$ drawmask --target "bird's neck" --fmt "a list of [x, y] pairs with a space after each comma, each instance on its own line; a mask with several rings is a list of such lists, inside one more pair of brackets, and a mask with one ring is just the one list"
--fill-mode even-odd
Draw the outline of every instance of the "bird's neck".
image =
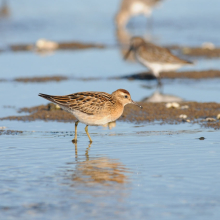
[[116, 101], [116, 102], [114, 106], [115, 107], [111, 109], [111, 115], [112, 121], [114, 121], [118, 119], [122, 114], [124, 109], [124, 105], [120, 102], [117, 100]]

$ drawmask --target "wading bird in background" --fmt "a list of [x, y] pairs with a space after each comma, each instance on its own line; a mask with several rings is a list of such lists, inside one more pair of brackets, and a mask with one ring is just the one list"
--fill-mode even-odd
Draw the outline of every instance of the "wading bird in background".
[[158, 79], [159, 85], [160, 83], [160, 73], [163, 72], [167, 72], [174, 71], [185, 65], [189, 65], [193, 64], [192, 62], [181, 59], [178, 57], [174, 55], [166, 48], [161, 47], [156, 45], [149, 42], [144, 41], [143, 38], [139, 37], [133, 37], [130, 43], [130, 47], [124, 58], [126, 59], [129, 56], [130, 52], [133, 52], [135, 56], [136, 60], [144, 66], [148, 68], [152, 75]]
[[10, 16], [10, 12], [9, 7], [7, 3], [7, 0], [2, 0], [0, 8], [0, 17], [4, 18], [5, 17], [9, 17]]

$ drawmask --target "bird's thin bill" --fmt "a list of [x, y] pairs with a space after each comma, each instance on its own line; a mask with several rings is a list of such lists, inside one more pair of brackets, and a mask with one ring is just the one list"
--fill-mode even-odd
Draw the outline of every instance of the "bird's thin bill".
[[124, 60], [126, 60], [127, 59], [129, 55], [132, 50], [132, 47], [130, 47], [126, 54], [125, 53]]
[[133, 104], [141, 108], [144, 108], [141, 106], [137, 103], [132, 100], [132, 104]]

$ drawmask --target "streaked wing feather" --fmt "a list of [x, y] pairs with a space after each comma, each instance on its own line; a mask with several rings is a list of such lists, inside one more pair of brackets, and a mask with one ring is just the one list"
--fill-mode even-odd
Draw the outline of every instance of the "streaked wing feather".
[[80, 93], [76, 93], [64, 96], [54, 96], [50, 97], [54, 100], [54, 102], [60, 105], [61, 107], [68, 108], [71, 110], [77, 110], [84, 113], [91, 115], [100, 113], [106, 106], [107, 105], [114, 102], [110, 94], [102, 92], [84, 92]]
[[160, 47], [151, 43], [146, 43], [144, 44], [138, 48], [138, 53], [141, 54], [142, 58], [143, 58], [150, 62], [156, 62], [178, 64], [180, 63], [185, 64], [190, 62], [183, 60], [178, 57], [174, 55], [166, 48]]

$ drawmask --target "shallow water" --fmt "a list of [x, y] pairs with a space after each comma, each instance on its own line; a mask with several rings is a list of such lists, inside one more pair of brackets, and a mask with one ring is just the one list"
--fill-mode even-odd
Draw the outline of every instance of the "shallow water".
[[[81, 125], [79, 127], [79, 140], [76, 148], [72, 142], [74, 125], [69, 123], [44, 123], [40, 122], [24, 123], [6, 122], [7, 127], [19, 128], [26, 131], [22, 134], [12, 136], [6, 135], [1, 137], [2, 144], [0, 153], [1, 167], [1, 198], [5, 198], [0, 202], [2, 220], [9, 216], [13, 219], [31, 219], [60, 219], [63, 215], [68, 220], [73, 215], [80, 219], [89, 218], [101, 219], [108, 214], [108, 218], [131, 219], [143, 219], [147, 216], [154, 219], [175, 219], [179, 218], [198, 219], [219, 216], [219, 189], [218, 184], [219, 174], [219, 139], [216, 131], [201, 129], [195, 126], [182, 125], [178, 126], [163, 126], [157, 125], [151, 126], [144, 124], [138, 126], [126, 123], [118, 123], [114, 130], [109, 131], [100, 127], [90, 127], [90, 132], [95, 142], [90, 146]], [[198, 140], [203, 136], [205, 140]]]
[[[23, 0], [19, 1], [9, 1], [11, 15], [8, 19], [0, 20], [1, 40], [2, 45], [14, 43], [32, 43], [41, 38], [45, 38], [58, 41], [62, 40], [78, 40], [88, 42], [102, 42], [111, 45], [116, 44], [114, 17], [118, 10], [120, 4], [120, 0], [113, 0], [110, 2], [103, 2], [99, 0], [94, 0], [91, 2], [87, 0], [78, 1], [64, 0], [55, 4], [53, 0], [44, 1], [40, 0], [36, 2], [33, 0]], [[209, 1], [203, 0], [167, 0], [153, 11], [153, 31], [146, 31], [146, 19], [140, 18], [131, 20], [130, 29], [131, 33], [140, 34], [147, 33], [158, 39], [161, 43], [166, 44], [200, 45], [205, 41], [210, 41], [219, 46], [219, 12], [220, 1], [216, 0]]]
[[[90, 146], [82, 123], [78, 127], [78, 142], [76, 147], [71, 141], [74, 136], [74, 123], [69, 123], [36, 121], [32, 122], [5, 121], [0, 121], [0, 127], [5, 126], [5, 130], [11, 130], [8, 134], [2, 133], [0, 137], [0, 219], [54, 219], [186, 219], [220, 219], [220, 191], [219, 187], [220, 171], [219, 131], [185, 123], [177, 125], [160, 125], [160, 123], [138, 123], [116, 122], [116, 127], [110, 130], [103, 127], [88, 127], [94, 143]], [[17, 110], [22, 107], [29, 107], [49, 103], [37, 95], [41, 92], [50, 94], [63, 95], [80, 91], [104, 91], [110, 93], [119, 88], [128, 89], [134, 101], [140, 101], [157, 91], [157, 84], [155, 80], [147, 81], [119, 79], [109, 80], [108, 77], [117, 77], [147, 71], [137, 63], [125, 62], [121, 50], [117, 45], [123, 42], [118, 38], [114, 23], [114, 16], [118, 9], [119, 1], [106, 2], [97, 0], [91, 1], [44, 1], [22, 0], [9, 2], [11, 15], [7, 18], [0, 18], [0, 47], [6, 49], [10, 44], [25, 43], [33, 43], [40, 38], [61, 41], [75, 41], [103, 43], [109, 47], [102, 49], [94, 49], [70, 51], [59, 51], [46, 55], [29, 52], [13, 52], [9, 50], [0, 53], [1, 65], [0, 79], [6, 79], [6, 82], [0, 82], [0, 117], [20, 115]], [[210, 2], [203, 0], [167, 0], [153, 12], [153, 29], [147, 29], [146, 19], [142, 17], [132, 19], [129, 23], [125, 35], [144, 35], [157, 43], [165, 45], [174, 45], [199, 46], [207, 40], [219, 45], [219, 30], [218, 26], [220, 1], [214, 0]], [[165, 79], [159, 92], [179, 97], [186, 101], [209, 102], [220, 102], [219, 90], [220, 86], [220, 79], [182, 80], [171, 80]], [[24, 77], [49, 76], [60, 75], [70, 77], [68, 81], [40, 83], [24, 83], [14, 82], [13, 78]], [[193, 66], [182, 68], [181, 71], [219, 69], [219, 59], [189, 58], [197, 63]], [[97, 78], [97, 80], [80, 80], [76, 78]]]

